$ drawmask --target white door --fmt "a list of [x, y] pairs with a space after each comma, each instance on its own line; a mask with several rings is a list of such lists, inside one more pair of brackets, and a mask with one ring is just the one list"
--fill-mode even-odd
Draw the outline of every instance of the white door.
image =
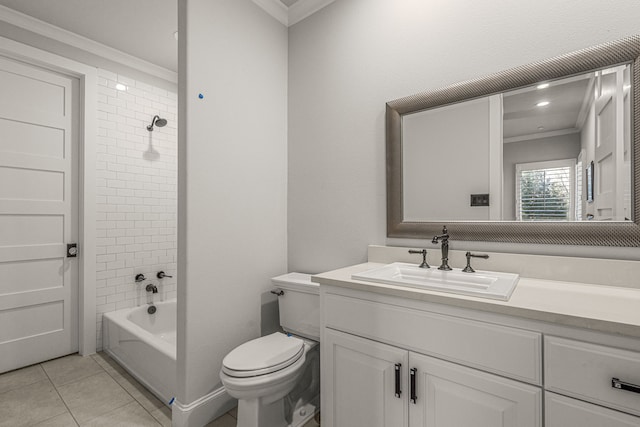
[[[323, 427], [408, 427], [408, 405], [407, 374], [408, 352], [398, 348], [325, 328], [325, 335], [322, 343], [321, 356], [324, 361], [322, 369], [327, 370], [323, 377], [327, 380], [322, 385], [323, 392], [322, 407], [323, 414], [322, 423]], [[400, 383], [396, 387], [396, 375]], [[395, 393], [399, 390], [399, 398]]]
[[594, 214], [596, 220], [623, 220], [625, 216], [624, 205], [624, 102], [623, 91], [624, 67], [619, 67], [598, 77], [598, 92], [595, 104], [596, 132], [594, 167]]
[[76, 242], [78, 237], [77, 208], [78, 185], [77, 180], [77, 119], [78, 80], [28, 64], [0, 57], [0, 373], [74, 352], [78, 350], [78, 259], [66, 257], [66, 244]]
[[416, 370], [415, 403], [410, 402], [410, 427], [540, 427], [542, 423], [542, 392], [540, 388], [419, 354], [409, 353], [409, 367]]

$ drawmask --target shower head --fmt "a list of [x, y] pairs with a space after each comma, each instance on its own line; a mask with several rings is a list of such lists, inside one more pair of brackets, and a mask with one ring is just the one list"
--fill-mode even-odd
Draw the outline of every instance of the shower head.
[[152, 121], [151, 125], [148, 125], [147, 128], [148, 131], [153, 131], [154, 127], [154, 125], [159, 127], [163, 127], [167, 124], [167, 120], [159, 117], [158, 115], [155, 115], [152, 120]]

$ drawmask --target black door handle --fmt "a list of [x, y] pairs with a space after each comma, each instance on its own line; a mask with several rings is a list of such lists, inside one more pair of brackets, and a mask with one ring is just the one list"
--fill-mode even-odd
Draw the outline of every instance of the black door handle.
[[612, 378], [611, 380], [611, 384], [613, 388], [619, 389], [636, 393], [640, 393], [640, 386], [622, 381], [617, 378]]
[[411, 370], [410, 368], [410, 401], [415, 404], [416, 404], [417, 399], [416, 390], [416, 378], [417, 370], [416, 368], [412, 368]]
[[395, 395], [397, 398], [401, 398], [401, 365], [402, 364], [399, 363], [395, 364]]

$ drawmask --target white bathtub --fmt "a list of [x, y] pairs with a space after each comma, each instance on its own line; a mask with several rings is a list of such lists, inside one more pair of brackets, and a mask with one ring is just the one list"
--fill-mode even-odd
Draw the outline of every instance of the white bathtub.
[[107, 313], [103, 315], [103, 350], [121, 365], [133, 376], [158, 397], [167, 405], [175, 395], [176, 383], [176, 299], [164, 302], [155, 303], [157, 310], [154, 314], [147, 314], [148, 305]]

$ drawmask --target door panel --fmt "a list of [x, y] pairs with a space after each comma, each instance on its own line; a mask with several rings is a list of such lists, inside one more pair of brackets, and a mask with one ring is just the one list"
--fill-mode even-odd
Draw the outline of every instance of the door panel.
[[567, 397], [548, 392], [545, 392], [545, 427], [566, 427], [570, 426], [589, 427], [640, 427], [640, 418], [610, 409]]
[[78, 236], [77, 217], [78, 186], [77, 181], [77, 116], [78, 80], [31, 65], [0, 56], [0, 136], [0, 248], [0, 373], [78, 351], [77, 287], [78, 271], [77, 258], [66, 258], [66, 243], [75, 242]]
[[416, 377], [416, 403], [410, 403], [410, 427], [541, 427], [541, 398], [542, 392], [540, 388], [419, 354], [410, 353], [409, 366], [417, 370]]
[[625, 216], [624, 205], [624, 100], [623, 90], [624, 67], [618, 67], [610, 72], [599, 76], [599, 93], [595, 103], [596, 132], [594, 166], [595, 164], [594, 176], [595, 192], [594, 197], [595, 219], [602, 220], [623, 220]]
[[[323, 366], [330, 374], [323, 376], [328, 381], [322, 385], [324, 391], [322, 404], [327, 415], [322, 421], [322, 426], [333, 427], [408, 427], [407, 373], [408, 351], [329, 329], [325, 329], [325, 335], [321, 352], [324, 361]], [[400, 398], [395, 396], [395, 365], [400, 363]]]

